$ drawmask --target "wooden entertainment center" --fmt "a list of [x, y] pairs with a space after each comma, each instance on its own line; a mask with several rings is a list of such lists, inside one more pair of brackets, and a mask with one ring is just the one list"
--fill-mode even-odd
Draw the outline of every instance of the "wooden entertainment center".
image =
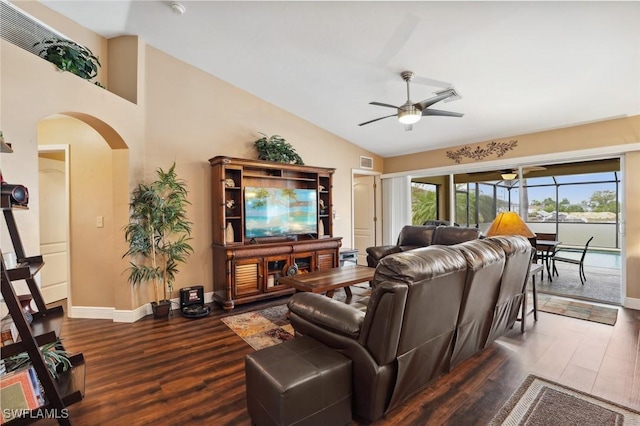
[[[300, 274], [339, 266], [339, 252], [342, 238], [333, 236], [332, 180], [335, 169], [218, 156], [209, 160], [212, 170], [212, 236], [214, 301], [222, 305], [224, 309], [231, 310], [236, 305], [293, 293], [295, 289], [279, 283], [280, 276]], [[247, 237], [247, 212], [245, 208], [245, 192], [246, 188], [272, 188], [292, 190], [313, 190], [317, 198], [316, 220], [317, 224], [312, 232], [263, 237]]]

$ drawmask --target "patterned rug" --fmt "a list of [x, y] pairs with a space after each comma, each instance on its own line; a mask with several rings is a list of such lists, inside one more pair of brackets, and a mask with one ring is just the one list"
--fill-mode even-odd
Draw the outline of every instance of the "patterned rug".
[[601, 323], [614, 326], [617, 320], [618, 309], [614, 308], [595, 305], [589, 303], [572, 300], [553, 297], [546, 295], [538, 294], [538, 310], [540, 311]]
[[[294, 331], [287, 317], [288, 309], [286, 303], [268, 308], [221, 318], [222, 322], [244, 340], [252, 347], [257, 350], [277, 344], [281, 343], [294, 337]], [[353, 294], [359, 296], [366, 296], [371, 293], [368, 284], [358, 284], [351, 287]], [[347, 297], [343, 289], [337, 289], [333, 298], [340, 301], [345, 301]]]
[[257, 350], [277, 344], [281, 343], [294, 337], [294, 331], [286, 316], [288, 309], [285, 303], [284, 304], [264, 309], [226, 317], [221, 319], [227, 326], [239, 336], [243, 338], [250, 346]]
[[545, 425], [564, 426], [572, 425], [589, 426], [597, 426], [640, 425], [640, 412], [617, 404], [541, 378], [530, 374], [492, 420], [490, 426], [507, 425], [522, 425], [541, 426]]

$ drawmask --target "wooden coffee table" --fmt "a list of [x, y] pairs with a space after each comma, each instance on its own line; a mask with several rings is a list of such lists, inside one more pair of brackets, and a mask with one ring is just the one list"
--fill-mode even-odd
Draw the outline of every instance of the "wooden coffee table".
[[349, 286], [355, 284], [372, 280], [375, 272], [375, 268], [359, 265], [350, 265], [341, 267], [320, 270], [298, 275], [282, 277], [279, 278], [279, 283], [288, 285], [300, 291], [318, 293], [326, 293], [326, 297], [333, 297], [334, 291], [340, 288], [344, 288], [348, 297], [352, 296]]

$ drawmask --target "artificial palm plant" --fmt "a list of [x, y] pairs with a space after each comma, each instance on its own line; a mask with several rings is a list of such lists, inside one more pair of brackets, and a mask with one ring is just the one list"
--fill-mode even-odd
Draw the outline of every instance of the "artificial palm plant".
[[193, 250], [189, 243], [192, 224], [186, 218], [186, 206], [190, 204], [187, 198], [187, 191], [185, 182], [177, 177], [174, 163], [167, 172], [160, 168], [156, 171], [157, 180], [149, 184], [141, 183], [133, 190], [130, 202], [130, 222], [125, 228], [125, 237], [130, 246], [124, 256], [131, 256], [129, 282], [134, 285], [144, 282], [154, 282], [155, 301], [152, 306], [157, 317], [165, 315], [157, 313], [158, 308], [163, 304], [167, 315], [170, 309], [169, 295], [172, 291], [179, 264], [185, 262], [186, 258]]

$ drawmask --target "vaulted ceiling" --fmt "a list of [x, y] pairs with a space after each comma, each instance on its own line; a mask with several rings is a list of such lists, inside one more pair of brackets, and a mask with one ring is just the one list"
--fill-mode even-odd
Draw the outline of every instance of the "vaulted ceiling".
[[[107, 38], [125, 34], [138, 35], [148, 44], [197, 67], [381, 156], [391, 156], [640, 114], [640, 2], [552, 2], [500, 2], [268, 1], [180, 1], [186, 10], [182, 16], [173, 12], [168, 1], [72, 1], [48, 0], [42, 3]], [[408, 69], [417, 75], [410, 94], [414, 103], [431, 97], [445, 87], [455, 86], [462, 99], [434, 104], [433, 108], [463, 113], [463, 118], [426, 116], [407, 132], [394, 116], [362, 127], [357, 124], [397, 112], [391, 108], [369, 105], [372, 100], [398, 106], [406, 101], [406, 86], [399, 73]]]

